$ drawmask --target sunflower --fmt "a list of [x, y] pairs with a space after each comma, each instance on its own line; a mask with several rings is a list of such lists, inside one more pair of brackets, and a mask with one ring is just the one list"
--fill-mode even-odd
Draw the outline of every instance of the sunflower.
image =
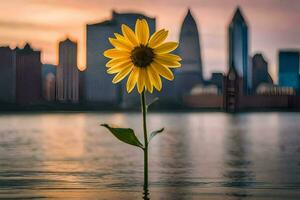
[[170, 68], [177, 68], [182, 65], [178, 62], [182, 59], [178, 56], [170, 53], [178, 47], [178, 42], [165, 42], [169, 32], [164, 29], [157, 31], [150, 37], [149, 25], [145, 19], [137, 19], [134, 32], [131, 28], [124, 24], [121, 27], [123, 35], [115, 33], [115, 38], [109, 38], [109, 42], [115, 47], [105, 51], [104, 56], [111, 59], [106, 65], [108, 68], [107, 73], [112, 74], [116, 74], [112, 81], [115, 84], [123, 80], [128, 75], [126, 87], [128, 94], [132, 91], [137, 84], [138, 93], [142, 93], [145, 90], [152, 93], [154, 88], [160, 92], [162, 85], [161, 77], [171, 81], [175, 78]]

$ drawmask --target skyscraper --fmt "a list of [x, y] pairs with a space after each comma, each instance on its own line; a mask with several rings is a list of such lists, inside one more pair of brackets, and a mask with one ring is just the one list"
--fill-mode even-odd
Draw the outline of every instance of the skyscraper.
[[245, 92], [253, 87], [251, 82], [252, 80], [251, 76], [252, 70], [249, 69], [248, 61], [248, 27], [240, 8], [238, 7], [236, 10], [234, 15], [229, 25], [228, 32], [229, 41], [228, 39], [229, 45], [228, 43], [229, 53], [229, 58], [228, 63], [230, 67], [233, 64], [236, 68], [236, 70], [240, 77], [242, 77], [243, 81], [243, 88]]
[[282, 86], [287, 87], [291, 87], [297, 90], [299, 90], [300, 86], [299, 73], [299, 67], [300, 63], [299, 61], [300, 57], [300, 53], [296, 50], [292, 51], [283, 51], [283, 50], [279, 52], [279, 76], [278, 74], [279, 80], [279, 85]]
[[100, 23], [92, 24], [87, 25], [87, 68], [84, 74], [85, 78], [85, 100], [89, 103], [97, 103], [114, 104], [118, 104], [122, 102], [125, 104], [129, 103], [133, 103], [140, 100], [135, 90], [131, 94], [127, 94], [125, 87], [125, 81], [123, 81], [124, 84], [120, 85], [116, 85], [111, 83], [113, 76], [106, 73], [107, 68], [105, 66], [108, 59], [101, 54], [108, 49], [113, 48], [107, 39], [110, 37], [114, 37], [115, 32], [121, 33], [121, 24], [126, 24], [134, 30], [135, 23], [138, 18], [146, 19], [149, 25], [152, 34], [155, 30], [155, 19], [136, 13], [118, 13], [113, 11], [112, 15], [112, 19]]
[[14, 51], [8, 47], [0, 47], [0, 102], [7, 103], [15, 103], [16, 93], [16, 56], [15, 51]]
[[26, 44], [23, 49], [16, 48], [16, 103], [24, 105], [30, 104], [34, 104], [38, 103], [41, 99], [41, 70], [42, 63], [41, 62], [41, 52], [33, 50], [29, 44]]
[[255, 54], [252, 59], [252, 86], [253, 90], [256, 90], [259, 85], [263, 83], [272, 84], [273, 84], [273, 81], [268, 71], [268, 64], [266, 60], [264, 58], [262, 54]]
[[100, 23], [87, 25], [87, 40], [86, 49], [87, 53], [86, 58], [87, 58], [86, 69], [84, 73], [85, 78], [84, 82], [85, 86], [84, 93], [85, 101], [89, 103], [97, 103], [108, 102], [115, 103], [119, 97], [118, 90], [119, 92], [119, 85], [113, 85], [111, 82], [111, 77], [106, 73], [106, 69], [105, 65], [107, 60], [102, 54], [105, 50], [111, 47], [108, 41], [108, 37], [112, 37], [115, 30], [115, 26], [116, 22], [112, 20], [108, 20]]
[[200, 43], [199, 34], [196, 22], [192, 14], [190, 8], [188, 10], [181, 27], [178, 52], [182, 59], [181, 64], [182, 62], [182, 67], [177, 69], [175, 73], [176, 73], [176, 77], [175, 81], [176, 85], [176, 90], [177, 95], [181, 96], [184, 94], [189, 93], [194, 86], [198, 84], [202, 83], [203, 79], [202, 70], [202, 63]]
[[64, 102], [68, 102], [77, 103], [79, 100], [79, 71], [77, 65], [77, 43], [70, 40], [71, 39], [67, 39], [65, 40], [60, 42], [59, 45], [59, 64], [57, 68], [56, 80], [56, 97], [58, 101]]

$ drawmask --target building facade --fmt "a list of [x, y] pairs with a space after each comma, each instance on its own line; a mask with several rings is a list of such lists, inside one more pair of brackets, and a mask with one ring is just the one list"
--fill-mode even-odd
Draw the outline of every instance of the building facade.
[[59, 64], [57, 68], [56, 79], [56, 99], [61, 102], [79, 103], [79, 72], [77, 64], [77, 43], [70, 40], [71, 39], [67, 39], [65, 40], [60, 42], [59, 45]]
[[273, 81], [268, 71], [268, 64], [266, 60], [264, 58], [262, 54], [255, 54], [252, 59], [252, 88], [255, 93], [260, 84], [268, 84], [272, 85], [273, 83]]
[[200, 44], [199, 33], [196, 22], [192, 14], [190, 8], [186, 15], [182, 24], [180, 33], [178, 53], [182, 59], [181, 63], [183, 67], [176, 69], [175, 73], [176, 79], [175, 78], [176, 92], [176, 96], [180, 98], [184, 95], [188, 94], [192, 89], [195, 86], [203, 82], [202, 67], [202, 61]]
[[18, 104], [25, 105], [36, 104], [40, 102], [42, 97], [41, 92], [42, 91], [41, 87], [42, 83], [41, 78], [41, 65], [42, 67], [41, 58], [41, 52], [33, 50], [29, 44], [26, 44], [23, 49], [15, 48], [16, 54], [16, 101]]
[[15, 51], [14, 51], [8, 47], [0, 47], [0, 102], [3, 103], [8, 103], [10, 104], [15, 103], [16, 97], [16, 55]]
[[299, 51], [295, 50], [296, 51], [280, 51], [279, 54], [279, 75], [278, 73], [279, 81], [279, 86], [286, 87], [291, 87], [299, 91], [300, 86], [299, 73], [300, 59], [300, 55]]
[[236, 67], [232, 64], [229, 69], [228, 73], [227, 74], [224, 78], [224, 84], [223, 89], [224, 87], [223, 96], [223, 109], [227, 112], [235, 112], [239, 110], [240, 106], [241, 99], [243, 95], [243, 80], [240, 76], [236, 69]]
[[240, 8], [237, 8], [231, 21], [229, 25], [228, 32], [228, 43], [229, 41], [228, 48], [229, 54], [228, 65], [230, 66], [234, 65], [239, 76], [243, 78], [243, 89], [245, 92], [249, 90], [251, 90], [252, 86], [252, 70], [248, 69], [250, 68], [248, 61], [249, 63], [248, 46], [248, 27]]

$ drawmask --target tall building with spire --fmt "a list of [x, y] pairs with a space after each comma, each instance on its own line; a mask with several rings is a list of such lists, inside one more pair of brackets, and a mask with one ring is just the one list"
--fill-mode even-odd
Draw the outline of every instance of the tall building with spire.
[[58, 101], [64, 102], [68, 102], [77, 103], [79, 100], [79, 72], [77, 64], [77, 43], [70, 40], [71, 39], [67, 39], [65, 40], [60, 42], [59, 45], [59, 64], [57, 68], [56, 81], [56, 97]]
[[236, 70], [240, 77], [242, 77], [243, 81], [243, 89], [245, 92], [252, 88], [252, 70], [249, 69], [248, 40], [248, 27], [240, 8], [238, 7], [235, 12], [233, 17], [229, 25], [228, 32], [228, 42], [229, 42], [228, 46], [229, 54], [228, 65], [231, 66], [235, 66]]
[[175, 73], [176, 73], [176, 80], [175, 78], [176, 86], [176, 92], [179, 97], [190, 92], [194, 86], [203, 82], [202, 67], [202, 63], [200, 43], [199, 34], [196, 22], [192, 14], [189, 8], [181, 27], [178, 52], [182, 59], [181, 64], [182, 62], [182, 67], [177, 69]]
[[235, 112], [239, 109], [240, 105], [241, 96], [243, 96], [243, 81], [238, 72], [236, 67], [235, 67], [233, 63], [229, 66], [229, 67], [228, 71], [224, 78], [223, 85], [223, 107], [226, 112]]

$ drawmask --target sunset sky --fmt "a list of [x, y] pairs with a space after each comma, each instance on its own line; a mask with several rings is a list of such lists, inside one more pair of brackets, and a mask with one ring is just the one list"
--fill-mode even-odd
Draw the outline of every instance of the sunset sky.
[[227, 26], [232, 16], [236, 6], [240, 5], [250, 28], [250, 53], [263, 52], [266, 58], [269, 62], [269, 68], [272, 76], [277, 80], [277, 52], [279, 48], [296, 48], [300, 49], [300, 0], [294, 0], [56, 0], [55, 0], [0, 0], [0, 45], [18, 46], [22, 47], [26, 41], [30, 42], [34, 48], [43, 50], [42, 59], [43, 63], [57, 63], [58, 41], [64, 39], [68, 36], [79, 42], [79, 68], [85, 68], [85, 28], [87, 23], [99, 22], [110, 18], [113, 9], [119, 12], [126, 12], [130, 11], [143, 13], [152, 17], [157, 17], [157, 28], [166, 28], [170, 30], [171, 35], [170, 40], [178, 40], [180, 27], [189, 6], [197, 22], [200, 33], [200, 38], [204, 68], [204, 73], [207, 78], [212, 71], [225, 71], [227, 60]]

